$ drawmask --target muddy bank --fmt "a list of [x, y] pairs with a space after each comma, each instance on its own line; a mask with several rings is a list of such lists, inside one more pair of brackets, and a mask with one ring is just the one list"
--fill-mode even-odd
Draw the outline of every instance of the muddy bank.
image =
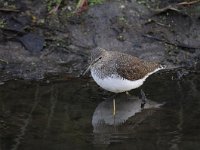
[[48, 0], [41, 3], [37, 0], [35, 1], [20, 1], [16, 2], [8, 1], [5, 7], [5, 2], [1, 2], [1, 8], [7, 8], [13, 6], [10, 10], [6, 10], [0, 9], [0, 24], [1, 28], [0, 43], [0, 64], [1, 80], [12, 78], [37, 79], [42, 79], [47, 74], [67, 74], [75, 77], [80, 75], [82, 71], [87, 65], [87, 61], [91, 48], [98, 46], [112, 50], [116, 50], [128, 53], [139, 57], [148, 60], [156, 61], [165, 64], [176, 66], [181, 66], [185, 68], [198, 68], [197, 64], [200, 58], [200, 18], [199, 11], [200, 7], [199, 3], [192, 4], [182, 3], [184, 1], [175, 1], [171, 4], [169, 0], [164, 2], [157, 0], [153, 2], [137, 0], [106, 1], [101, 4], [95, 5], [78, 15], [72, 13], [76, 5], [75, 1], [70, 1], [66, 0], [62, 2], [58, 10], [53, 14], [49, 14], [51, 8]]

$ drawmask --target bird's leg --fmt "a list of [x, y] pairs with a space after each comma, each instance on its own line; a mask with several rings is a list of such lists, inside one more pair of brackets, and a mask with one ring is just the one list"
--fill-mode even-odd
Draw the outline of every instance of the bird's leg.
[[112, 113], [115, 118], [116, 112], [116, 104], [115, 99], [117, 95], [118, 94], [114, 94], [112, 97], [113, 103], [113, 107], [112, 111], [113, 109]]
[[145, 94], [141, 88], [141, 101], [142, 99], [141, 105], [141, 109], [143, 109], [146, 103], [147, 99], [145, 95]]
[[115, 99], [113, 99], [113, 116], [115, 116], [116, 112], [116, 108]]

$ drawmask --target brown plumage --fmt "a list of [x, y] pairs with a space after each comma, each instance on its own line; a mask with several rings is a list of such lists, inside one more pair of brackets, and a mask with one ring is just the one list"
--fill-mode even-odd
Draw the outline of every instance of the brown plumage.
[[119, 58], [117, 62], [119, 62], [121, 63], [118, 63], [117, 72], [120, 76], [126, 79], [131, 80], [136, 80], [140, 79], [144, 77], [149, 73], [154, 71], [156, 69], [160, 67], [160, 65], [156, 63], [151, 62], [147, 62], [136, 57], [121, 53]]

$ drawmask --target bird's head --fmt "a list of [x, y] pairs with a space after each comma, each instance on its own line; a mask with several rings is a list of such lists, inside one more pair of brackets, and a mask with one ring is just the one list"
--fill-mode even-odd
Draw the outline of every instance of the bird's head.
[[90, 64], [88, 68], [86, 69], [82, 75], [83, 75], [89, 71], [92, 66], [104, 57], [106, 56], [107, 51], [105, 49], [98, 47], [92, 50], [91, 51], [91, 55]]
[[91, 57], [90, 64], [94, 64], [104, 57], [105, 57], [106, 53], [106, 50], [102, 48], [98, 47], [94, 49], [91, 51]]

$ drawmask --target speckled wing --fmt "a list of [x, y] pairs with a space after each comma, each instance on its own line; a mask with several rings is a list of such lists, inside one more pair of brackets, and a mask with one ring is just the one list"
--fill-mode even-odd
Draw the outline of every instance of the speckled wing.
[[155, 69], [159, 68], [159, 64], [154, 63], [150, 62], [147, 62], [136, 57], [127, 55], [122, 55], [124, 56], [121, 56], [117, 59], [121, 59], [116, 62], [121, 62], [117, 64], [117, 72], [120, 76], [124, 78], [132, 81], [140, 79], [144, 77], [149, 73], [154, 71]]

